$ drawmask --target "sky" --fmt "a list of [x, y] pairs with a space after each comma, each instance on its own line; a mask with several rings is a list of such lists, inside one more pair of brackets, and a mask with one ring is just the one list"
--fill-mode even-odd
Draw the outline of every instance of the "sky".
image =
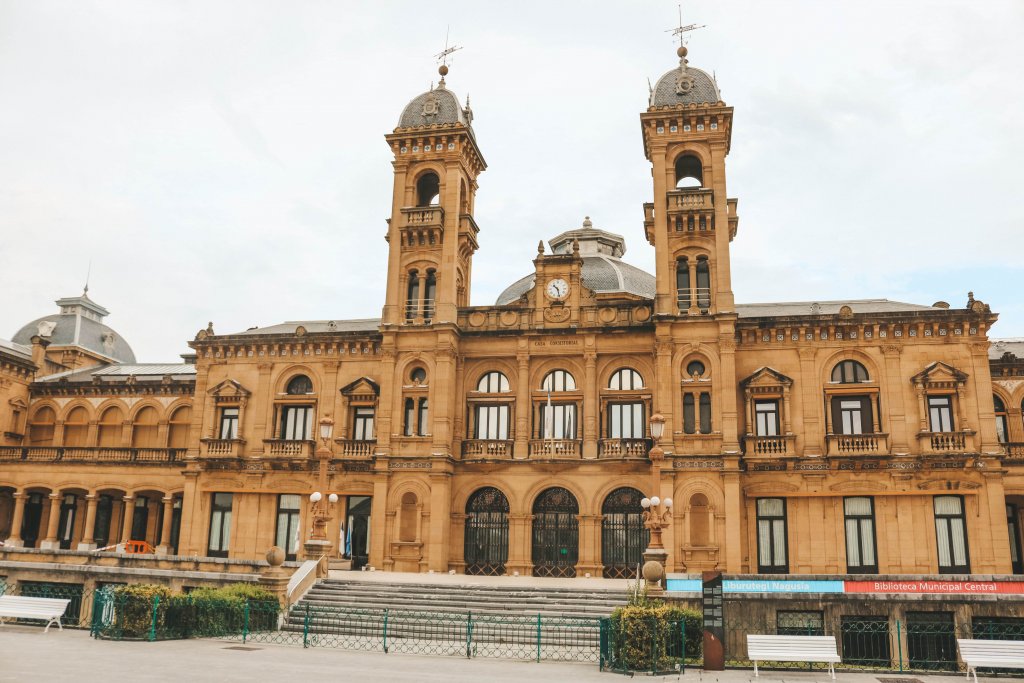
[[[387, 248], [384, 239], [392, 189], [391, 151], [384, 141], [408, 101], [431, 86], [447, 31], [457, 46], [446, 85], [473, 105], [475, 134], [489, 166], [479, 179], [475, 217], [481, 228], [470, 303], [490, 305], [505, 286], [532, 271], [537, 242], [578, 226], [588, 214], [596, 227], [625, 236], [627, 261], [653, 273], [653, 249], [644, 241], [642, 203], [652, 199], [650, 164], [644, 159], [639, 122], [651, 82], [678, 65], [670, 29], [678, 23], [677, 4], [672, 0], [500, 2], [186, 1], [0, 0], [0, 337], [10, 338], [25, 323], [56, 311], [54, 299], [80, 294], [90, 266], [89, 295], [112, 312], [106, 321], [131, 344], [139, 361], [173, 361], [210, 320], [219, 334], [291, 320], [378, 317], [383, 306]], [[736, 109], [727, 176], [729, 196], [738, 198], [739, 232], [731, 247], [733, 286], [738, 303], [880, 297], [926, 304], [941, 300], [963, 308], [969, 289], [1001, 315], [992, 336], [1024, 337], [1024, 169], [1024, 76], [1024, 4], [1018, 0], [949, 1], [687, 0], [682, 21], [705, 25], [688, 39], [690, 65], [715, 73], [724, 101]]]

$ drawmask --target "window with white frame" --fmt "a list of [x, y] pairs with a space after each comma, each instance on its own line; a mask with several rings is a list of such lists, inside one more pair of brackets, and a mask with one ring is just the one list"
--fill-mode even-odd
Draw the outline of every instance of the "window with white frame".
[[966, 574], [970, 572], [964, 501], [962, 496], [935, 496], [934, 501], [934, 509], [937, 543], [939, 573], [950, 574]]
[[371, 407], [356, 407], [353, 411], [353, 439], [357, 441], [371, 441], [375, 440], [375, 429], [374, 425], [375, 415], [375, 408]]
[[931, 432], [953, 432], [952, 405], [952, 400], [950, 395], [941, 395], [939, 396], [928, 396], [927, 401], [929, 416], [929, 424]]
[[758, 573], [788, 573], [787, 545], [786, 500], [782, 498], [758, 498], [756, 502], [756, 514], [758, 557]]
[[779, 404], [777, 400], [759, 400], [755, 402], [755, 427], [757, 436], [779, 436]]
[[608, 438], [617, 439], [645, 439], [644, 403], [640, 402], [630, 403], [609, 403], [607, 407], [607, 432]]
[[873, 500], [871, 497], [846, 497], [844, 501], [844, 514], [848, 573], [878, 573], [878, 567], [876, 552], [875, 526]]
[[281, 413], [279, 439], [295, 441], [312, 439], [313, 406], [305, 405], [286, 405], [281, 408]]
[[218, 439], [238, 439], [238, 433], [239, 407], [222, 407], [220, 411]]
[[509, 436], [509, 423], [510, 407], [507, 403], [497, 405], [475, 405], [474, 438], [482, 440], [507, 440]]

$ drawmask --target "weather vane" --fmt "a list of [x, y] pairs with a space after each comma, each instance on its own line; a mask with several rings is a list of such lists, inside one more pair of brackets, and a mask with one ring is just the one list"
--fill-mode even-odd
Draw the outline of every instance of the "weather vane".
[[445, 48], [439, 53], [434, 58], [441, 63], [441, 66], [447, 66], [447, 61], [449, 56], [456, 51], [463, 48], [460, 46], [449, 46], [449, 42], [450, 26], [446, 28]]
[[688, 37], [686, 34], [695, 30], [706, 27], [706, 25], [690, 24], [684, 26], [682, 17], [681, 4], [678, 5], [679, 17], [679, 25], [672, 29], [668, 29], [664, 32], [670, 32], [674, 37], [678, 36], [680, 47], [683, 47]]

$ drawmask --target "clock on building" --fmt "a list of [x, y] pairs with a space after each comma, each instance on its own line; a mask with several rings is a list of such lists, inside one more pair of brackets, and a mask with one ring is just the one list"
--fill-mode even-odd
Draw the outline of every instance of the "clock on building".
[[563, 279], [558, 278], [548, 282], [546, 288], [546, 292], [549, 298], [556, 300], [562, 300], [569, 294], [569, 284]]

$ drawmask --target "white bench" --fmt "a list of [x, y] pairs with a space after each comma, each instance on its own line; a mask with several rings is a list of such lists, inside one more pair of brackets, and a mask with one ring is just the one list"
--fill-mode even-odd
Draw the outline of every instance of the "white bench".
[[977, 667], [1011, 668], [1024, 669], [1024, 641], [963, 639], [957, 639], [961, 658], [967, 666], [967, 677], [969, 681], [973, 671], [975, 683], [977, 683]]
[[758, 677], [758, 661], [801, 662], [828, 662], [831, 678], [835, 680], [834, 664], [841, 661], [834, 636], [759, 635], [747, 634], [748, 658], [754, 662], [755, 677]]
[[28, 597], [2, 595], [0, 599], [0, 617], [46, 620], [46, 626], [44, 633], [48, 632], [49, 627], [55, 622], [62, 631], [61, 618], [70, 602], [70, 599], [63, 599]]

